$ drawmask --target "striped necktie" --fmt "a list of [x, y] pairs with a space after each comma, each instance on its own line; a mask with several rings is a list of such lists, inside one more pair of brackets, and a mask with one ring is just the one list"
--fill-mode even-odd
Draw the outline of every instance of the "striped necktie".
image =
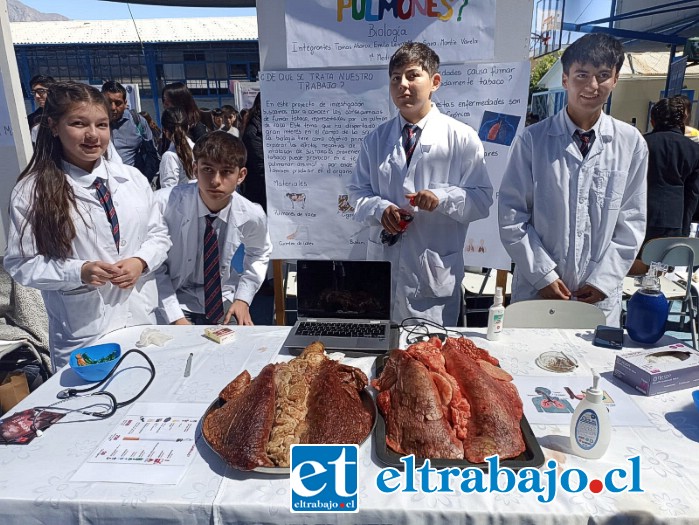
[[412, 156], [418, 141], [418, 136], [420, 128], [416, 125], [408, 123], [403, 127], [402, 133], [403, 149], [404, 147], [406, 158], [406, 167], [409, 167]]
[[219, 264], [219, 248], [217, 235], [212, 223], [216, 219], [216, 215], [207, 215], [205, 228], [203, 253], [204, 285], [205, 315], [211, 324], [218, 324], [223, 316], [223, 306], [221, 286], [221, 280]]
[[118, 218], [112, 200], [111, 195], [106, 184], [106, 180], [99, 177], [97, 177], [93, 184], [97, 192], [100, 203], [104, 209], [108, 220], [111, 226], [111, 229], [117, 252], [119, 252], [120, 242], [120, 235]]
[[595, 137], [595, 132], [592, 130], [585, 132], [581, 132], [578, 128], [573, 135], [578, 139], [577, 144], [582, 155], [584, 159], [588, 154]]

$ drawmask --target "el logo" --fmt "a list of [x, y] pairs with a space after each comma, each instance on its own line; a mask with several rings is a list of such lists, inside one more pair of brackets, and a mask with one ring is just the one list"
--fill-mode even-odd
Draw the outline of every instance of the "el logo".
[[357, 512], [357, 492], [358, 478], [357, 467], [358, 445], [292, 445], [290, 470], [291, 512]]

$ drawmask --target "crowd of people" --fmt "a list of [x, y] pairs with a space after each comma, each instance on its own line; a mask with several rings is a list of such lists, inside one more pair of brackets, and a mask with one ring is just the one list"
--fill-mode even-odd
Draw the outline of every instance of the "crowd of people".
[[[34, 137], [34, 153], [12, 192], [8, 244], [2, 264], [17, 285], [40, 289], [48, 317], [49, 346], [54, 369], [66, 364], [71, 351], [89, 344], [111, 330], [133, 325], [163, 323], [189, 324], [253, 323], [248, 308], [266, 276], [271, 249], [264, 211], [237, 192], [246, 175], [246, 149], [240, 137], [239, 114], [231, 105], [213, 113], [200, 110], [184, 83], [168, 84], [163, 91], [162, 131], [149, 115], [127, 108], [127, 90], [117, 81], [106, 81], [100, 90], [78, 82], [58, 82], [48, 76], [35, 76], [30, 83], [38, 108], [27, 117]], [[232, 255], [244, 245], [243, 267], [234, 270], [231, 264]], [[205, 116], [218, 113], [221, 121], [205, 126]]]
[[[28, 116], [35, 143], [34, 156], [20, 176], [11, 198], [10, 229], [4, 267], [17, 283], [41, 290], [48, 314], [52, 365], [65, 365], [72, 350], [91, 343], [112, 330], [141, 323], [206, 324], [228, 323], [251, 324], [250, 303], [266, 278], [272, 247], [267, 227], [261, 103], [259, 94], [244, 121], [233, 106], [201, 110], [184, 83], [168, 84], [163, 91], [162, 131], [149, 116], [127, 109], [125, 89], [111, 80], [100, 91], [87, 85], [38, 76], [31, 80], [37, 110]], [[563, 85], [569, 95], [566, 108], [553, 117], [530, 123], [514, 141], [496, 205], [501, 241], [514, 263], [512, 302], [539, 298], [582, 301], [602, 308], [610, 325], [620, 324], [622, 280], [628, 273], [645, 271], [638, 257], [644, 243], [656, 237], [687, 236], [699, 202], [699, 145], [686, 135], [692, 106], [679, 97], [657, 101], [651, 113], [653, 131], [644, 136], [634, 127], [605, 114], [602, 109], [617, 83], [625, 55], [619, 41], [599, 32], [580, 38], [562, 53]], [[445, 326], [458, 325], [464, 269], [464, 247], [469, 224], [488, 215], [494, 197], [482, 144], [475, 129], [440, 112], [431, 97], [440, 88], [439, 56], [423, 43], [405, 43], [390, 57], [388, 86], [398, 114], [369, 133], [363, 141], [347, 188], [355, 219], [368, 227], [367, 259], [392, 261], [393, 322], [417, 316]], [[241, 246], [245, 246], [242, 266], [231, 263]]]

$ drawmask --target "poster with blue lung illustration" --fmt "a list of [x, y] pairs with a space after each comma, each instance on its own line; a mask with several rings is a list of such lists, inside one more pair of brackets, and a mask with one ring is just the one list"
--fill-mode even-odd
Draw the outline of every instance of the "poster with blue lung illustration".
[[436, 51], [443, 63], [492, 60], [494, 56], [494, 34], [496, 11], [496, 0], [480, 0], [476, 2], [467, 0], [286, 0], [287, 64], [289, 68], [307, 68], [385, 65], [397, 47], [407, 41], [423, 42]]
[[[346, 185], [354, 167], [364, 137], [384, 121], [397, 114], [388, 94], [388, 73], [386, 69], [324, 69], [322, 70], [268, 71], [260, 73], [265, 149], [268, 225], [274, 247], [273, 258], [290, 259], [364, 259], [367, 251], [367, 227], [355, 220]], [[449, 65], [441, 68], [442, 84], [431, 98], [439, 110], [485, 134], [483, 141], [486, 163], [494, 190], [494, 202], [487, 217], [470, 224], [464, 250], [467, 265], [509, 269], [510, 259], [498, 237], [497, 196], [512, 140], [522, 121], [527, 102], [526, 93], [529, 77], [529, 62]]]

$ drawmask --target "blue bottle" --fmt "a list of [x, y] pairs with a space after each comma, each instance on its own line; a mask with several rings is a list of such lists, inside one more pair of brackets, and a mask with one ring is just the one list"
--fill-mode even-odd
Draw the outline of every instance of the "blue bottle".
[[669, 311], [669, 302], [660, 289], [659, 275], [665, 272], [662, 269], [663, 265], [652, 263], [647, 275], [642, 278], [640, 288], [629, 300], [627, 306], [626, 329], [630, 338], [639, 343], [652, 344], [658, 341], [664, 333]]

